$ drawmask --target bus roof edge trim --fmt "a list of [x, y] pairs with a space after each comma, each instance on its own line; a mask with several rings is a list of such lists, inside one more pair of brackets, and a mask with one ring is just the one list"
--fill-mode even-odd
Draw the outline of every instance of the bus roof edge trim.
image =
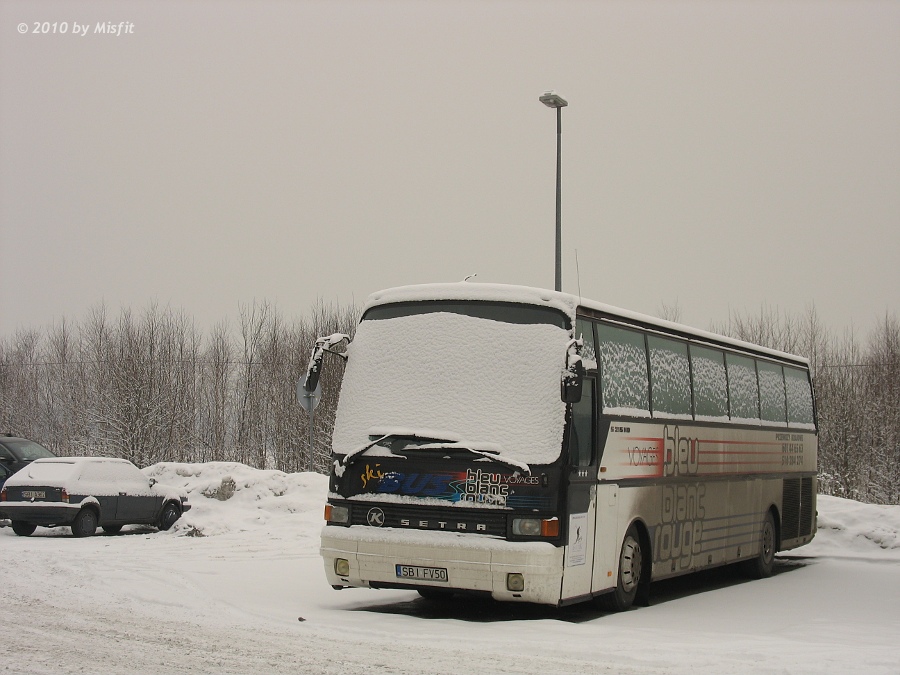
[[804, 357], [764, 347], [747, 342], [684, 325], [557, 291], [524, 286], [488, 283], [459, 282], [455, 283], [435, 283], [395, 287], [375, 292], [368, 297], [363, 309], [363, 313], [371, 307], [393, 303], [438, 300], [461, 300], [511, 302], [555, 308], [565, 313], [574, 324], [578, 307], [583, 307], [603, 314], [617, 316], [627, 321], [649, 325], [665, 330], [688, 334], [701, 340], [709, 340], [785, 360], [789, 360], [808, 365], [810, 361]]

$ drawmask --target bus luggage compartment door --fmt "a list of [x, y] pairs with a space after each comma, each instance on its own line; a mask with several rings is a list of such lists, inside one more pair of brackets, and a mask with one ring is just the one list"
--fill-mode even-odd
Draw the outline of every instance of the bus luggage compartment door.
[[616, 576], [618, 563], [617, 559], [621, 542], [618, 533], [618, 507], [619, 485], [611, 483], [600, 483], [597, 487], [597, 519], [594, 536], [596, 542], [593, 562], [592, 591], [595, 593], [613, 588], [616, 582]]

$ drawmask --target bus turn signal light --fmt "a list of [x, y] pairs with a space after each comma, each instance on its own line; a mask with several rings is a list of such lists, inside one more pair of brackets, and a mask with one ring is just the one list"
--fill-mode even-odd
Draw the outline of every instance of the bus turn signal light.
[[538, 536], [550, 538], [554, 538], [559, 536], [559, 519], [556, 517], [543, 519], [533, 518], [514, 518], [512, 525], [513, 534], [521, 536]]
[[559, 519], [556, 517], [548, 519], [543, 519], [541, 522], [541, 534], [542, 536], [551, 538], [559, 536]]
[[349, 508], [330, 504], [326, 504], [324, 512], [325, 520], [331, 523], [348, 523], [349, 519]]

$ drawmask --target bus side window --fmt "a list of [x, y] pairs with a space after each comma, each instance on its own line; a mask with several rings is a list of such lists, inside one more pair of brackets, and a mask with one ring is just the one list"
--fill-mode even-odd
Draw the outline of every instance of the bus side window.
[[747, 423], [759, 423], [759, 390], [755, 363], [754, 359], [726, 352], [726, 361], [728, 381], [730, 411], [732, 421]]
[[569, 436], [569, 449], [570, 465], [579, 467], [591, 465], [593, 459], [594, 439], [594, 379], [586, 377], [581, 400], [577, 403], [572, 404], [571, 413], [571, 424]]
[[593, 322], [588, 320], [579, 318], [576, 324], [575, 337], [583, 339], [582, 358], [586, 369], [594, 371], [597, 367], [597, 358], [594, 337]]
[[757, 359], [757, 369], [759, 382], [761, 419], [766, 422], [771, 422], [786, 426], [786, 409], [785, 384], [782, 366]]
[[710, 421], [728, 421], [728, 399], [726, 370], [724, 363], [724, 354], [720, 351], [691, 344], [690, 348], [693, 382], [693, 390], [696, 419]]
[[813, 402], [809, 374], [805, 371], [785, 366], [784, 372], [788, 415], [788, 421], [791, 426], [814, 428]]
[[602, 390], [603, 413], [613, 415], [650, 416], [649, 386], [646, 349], [644, 333], [601, 323], [596, 326], [599, 344]]
[[647, 339], [649, 348], [653, 417], [669, 416], [692, 420], [690, 369], [687, 344], [677, 341], [650, 335]]

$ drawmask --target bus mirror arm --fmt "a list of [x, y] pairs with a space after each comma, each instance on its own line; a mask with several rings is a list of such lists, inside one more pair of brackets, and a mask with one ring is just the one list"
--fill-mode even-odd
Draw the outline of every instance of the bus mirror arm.
[[346, 361], [348, 357], [345, 353], [336, 352], [331, 349], [343, 342], [349, 344], [350, 338], [347, 334], [336, 333], [331, 335], [318, 338], [312, 351], [303, 385], [304, 390], [308, 392], [314, 392], [318, 385], [321, 373], [322, 361], [326, 352], [337, 355]]
[[577, 403], [581, 400], [585, 371], [580, 353], [583, 342], [581, 339], [574, 339], [570, 341], [567, 349], [566, 368], [562, 373], [561, 382], [561, 398], [564, 403]]

